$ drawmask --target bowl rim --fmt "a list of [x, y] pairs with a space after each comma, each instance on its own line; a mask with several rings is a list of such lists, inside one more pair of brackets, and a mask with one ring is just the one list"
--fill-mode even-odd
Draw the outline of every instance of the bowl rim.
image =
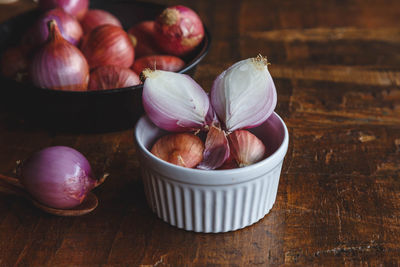
[[[279, 147], [268, 157], [256, 163], [245, 167], [232, 169], [214, 170], [206, 170], [182, 167], [167, 162], [153, 155], [144, 145], [140, 140], [139, 134], [142, 124], [149, 122], [152, 123], [146, 114], [142, 116], [135, 125], [134, 132], [136, 143], [140, 151], [144, 156], [145, 158], [151, 160], [150, 164], [156, 169], [162, 168], [165, 171], [175, 174], [179, 173], [179, 175], [174, 175], [174, 177], [168, 176], [163, 172], [161, 175], [167, 179], [176, 181], [182, 183], [204, 185], [219, 185], [236, 184], [249, 181], [255, 179], [272, 170], [280, 163], [282, 162], [287, 152], [289, 141], [289, 134], [286, 124], [278, 114], [274, 112], [271, 116], [275, 116], [279, 121], [283, 129], [284, 134], [283, 139]], [[194, 179], [184, 178], [189, 176], [195, 176]], [[218, 179], [214, 178], [217, 174]], [[195, 180], [195, 182], [189, 181], [191, 180]]]
[[[139, 90], [143, 88], [143, 84], [133, 86], [117, 88], [101, 90], [83, 91], [73, 91], [59, 90], [47, 88], [39, 87], [34, 85], [30, 83], [27, 85], [35, 90], [46, 92], [52, 94], [57, 94], [64, 95], [62, 94], [73, 95], [105, 95], [115, 93], [122, 93], [130, 91]], [[183, 74], [184, 74], [197, 66], [209, 52], [211, 41], [212, 40], [211, 35], [207, 28], [203, 22], [204, 32], [204, 37], [200, 45], [202, 45], [200, 50], [198, 54], [184, 66], [185, 67], [177, 72]], [[27, 12], [25, 12], [7, 20], [0, 23], [0, 25], [7, 23], [13, 20], [17, 20], [21, 17], [25, 16], [30, 13], [35, 13], [38, 9], [34, 9]], [[156, 6], [160, 8], [166, 8], [168, 5], [162, 5], [157, 3], [153, 3], [138, 1], [132, 2], [138, 4], [145, 6]], [[21, 85], [25, 84], [16, 81], [8, 77], [6, 77], [0, 74], [1, 78]], [[121, 0], [108, 3], [106, 4], [131, 3], [133, 3], [128, 1]]]

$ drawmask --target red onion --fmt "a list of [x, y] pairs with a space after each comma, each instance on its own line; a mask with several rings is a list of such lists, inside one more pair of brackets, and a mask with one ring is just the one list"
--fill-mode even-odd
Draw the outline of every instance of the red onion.
[[143, 88], [142, 99], [144, 108], [151, 121], [160, 128], [168, 131], [177, 132], [200, 129], [204, 128], [207, 124], [206, 117], [207, 117], [210, 105], [209, 98], [203, 89], [188, 75], [171, 72], [157, 70], [153, 71], [147, 69], [143, 71], [143, 76], [146, 77]]
[[136, 40], [135, 53], [138, 58], [150, 55], [158, 54], [160, 50], [156, 43], [154, 35], [154, 21], [143, 21], [131, 27], [128, 31], [128, 33], [134, 36]]
[[132, 67], [133, 70], [137, 73], [141, 73], [144, 69], [148, 68], [153, 69], [169, 71], [174, 71], [172, 72], [178, 71], [184, 67], [185, 63], [182, 59], [181, 59], [175, 56], [165, 55], [151, 55], [153, 56], [148, 56], [137, 59], [134, 63]]
[[47, 23], [51, 20], [55, 20], [63, 38], [72, 44], [76, 46], [79, 42], [83, 34], [82, 28], [79, 22], [72, 16], [62, 10], [62, 9], [59, 8], [48, 11], [43, 15], [36, 23], [33, 30], [29, 33], [33, 35], [32, 40], [34, 45], [39, 45], [44, 43], [48, 38], [49, 32]]
[[34, 84], [39, 87], [72, 91], [86, 91], [89, 79], [89, 67], [85, 58], [79, 50], [79, 49], [69, 43], [63, 39], [59, 31], [55, 20], [51, 20], [48, 24], [50, 33], [48, 41], [38, 50], [33, 59], [30, 68], [31, 77]]
[[129, 87], [140, 84], [140, 78], [136, 73], [131, 70], [127, 68], [123, 68], [116, 66], [101, 66], [92, 71], [90, 75], [90, 79], [89, 83], [88, 90], [100, 90]]
[[80, 205], [92, 188], [96, 186], [97, 180], [93, 179], [91, 167], [86, 158], [78, 151], [69, 147], [61, 146], [52, 146], [44, 149], [35, 153], [22, 165], [20, 180], [24, 187], [36, 200], [49, 207], [65, 209], [71, 208]]
[[39, 7], [43, 10], [47, 10], [55, 8], [61, 8], [66, 12], [78, 18], [79, 19], [83, 18], [83, 17], [87, 11], [89, 4], [89, 0], [39, 0]]
[[83, 38], [81, 49], [88, 61], [90, 68], [95, 68], [99, 66], [112, 65], [129, 68], [132, 64], [134, 59], [134, 50], [132, 41], [126, 32], [120, 27], [112, 25], [103, 25], [96, 28]]
[[22, 46], [11, 47], [6, 50], [1, 57], [1, 61], [0, 65], [1, 69], [1, 73], [3, 76], [11, 78], [16, 80], [21, 81], [23, 76], [27, 73], [28, 69], [28, 59], [27, 54], [28, 50], [25, 45], [20, 45]]
[[194, 11], [184, 6], [179, 5], [165, 9], [157, 19], [155, 23], [155, 36], [159, 45], [166, 53], [178, 56], [184, 55], [192, 51], [202, 40], [204, 36], [204, 29], [200, 18]]

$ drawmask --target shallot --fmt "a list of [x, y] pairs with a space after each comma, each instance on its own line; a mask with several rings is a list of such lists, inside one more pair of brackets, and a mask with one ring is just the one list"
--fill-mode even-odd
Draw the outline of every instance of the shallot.
[[160, 158], [170, 163], [180, 166], [189, 168], [193, 168], [201, 162], [203, 157], [204, 145], [200, 138], [194, 134], [186, 133], [176, 133], [172, 134], [166, 135], [158, 139], [151, 149], [151, 153]]
[[48, 24], [49, 20], [55, 20], [57, 24], [59, 30], [64, 39], [76, 46], [80, 40], [83, 35], [83, 31], [81, 26], [79, 22], [74, 17], [67, 13], [61, 8], [56, 8], [58, 9], [53, 9], [43, 14], [35, 24], [33, 29], [28, 33], [32, 35], [29, 37], [32, 44], [35, 46], [43, 44], [47, 40], [49, 35]]
[[76, 91], [86, 91], [89, 80], [89, 67], [87, 61], [78, 48], [69, 43], [61, 36], [55, 20], [50, 20], [48, 24], [49, 30], [49, 37], [47, 42], [38, 50], [34, 56], [30, 66], [30, 75], [34, 85], [41, 87], [59, 90]]
[[275, 86], [267, 67], [267, 59], [260, 55], [255, 58], [251, 58], [237, 62], [217, 77], [213, 84], [211, 91], [211, 103], [217, 115], [227, 131], [231, 132], [238, 129], [251, 128], [259, 125], [268, 119], [276, 106], [277, 98]]
[[88, 90], [101, 90], [128, 87], [138, 85], [140, 82], [140, 78], [136, 73], [131, 70], [127, 68], [123, 68], [116, 66], [101, 66], [92, 71], [90, 75], [90, 79], [88, 87]]
[[244, 167], [250, 165], [259, 161], [263, 159], [266, 152], [266, 148], [262, 141], [253, 134], [247, 130], [237, 130], [228, 135], [229, 144], [231, 151], [232, 156], [240, 167]]
[[152, 56], [148, 56], [142, 57], [136, 60], [133, 65], [132, 68], [136, 73], [141, 73], [144, 69], [149, 68], [149, 69], [170, 71], [175, 72], [180, 70], [184, 67], [185, 63], [183, 60], [175, 56], [167, 55], [150, 55]]
[[154, 33], [154, 21], [144, 21], [139, 23], [132, 26], [127, 32], [135, 38], [136, 42], [135, 48], [135, 52], [138, 58], [150, 55], [158, 54], [160, 50], [155, 40]]
[[166, 8], [156, 20], [155, 25], [155, 36], [159, 46], [167, 53], [172, 55], [181, 56], [185, 55], [194, 50], [199, 43], [204, 39], [204, 28], [201, 20], [197, 14], [191, 9], [182, 5], [178, 5]]
[[48, 10], [56, 8], [61, 8], [66, 12], [80, 19], [84, 16], [87, 11], [89, 4], [89, 0], [39, 0], [39, 8], [43, 10]]
[[122, 26], [119, 20], [119, 19], [109, 12], [104, 10], [98, 9], [90, 9], [92, 10], [88, 10], [82, 20], [80, 21], [82, 26], [85, 33], [88, 33], [93, 29], [101, 25], [109, 24], [117, 26], [122, 28]]
[[203, 160], [197, 167], [200, 169], [215, 169], [222, 166], [228, 158], [230, 154], [230, 150], [228, 140], [225, 132], [218, 127], [211, 125], [208, 131], [205, 143], [205, 149], [203, 155]]
[[207, 126], [207, 117], [210, 106], [209, 98], [202, 88], [188, 75], [165, 71], [145, 69], [142, 73], [145, 79], [142, 96], [143, 106], [147, 114], [154, 124], [167, 131], [178, 132], [201, 129]]
[[86, 58], [87, 59], [91, 69], [95, 68], [99, 66], [112, 65], [128, 68], [131, 66], [134, 60], [134, 48], [131, 40], [127, 33], [119, 26], [105, 24], [90, 31], [88, 35], [84, 37], [81, 45], [81, 49]]
[[62, 146], [54, 146], [46, 148], [35, 153], [22, 164], [21, 171], [20, 180], [24, 187], [36, 200], [49, 207], [64, 209], [72, 208], [82, 203], [88, 193], [102, 181], [94, 179], [90, 164], [86, 158], [79, 152], [73, 148]]

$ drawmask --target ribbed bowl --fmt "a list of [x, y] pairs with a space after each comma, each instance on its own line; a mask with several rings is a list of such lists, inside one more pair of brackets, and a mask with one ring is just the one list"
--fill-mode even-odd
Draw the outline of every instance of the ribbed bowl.
[[268, 158], [247, 167], [227, 170], [215, 170], [211, 171], [185, 168], [168, 163], [154, 156], [149, 150], [155, 140], [166, 132], [158, 128], [145, 116], [140, 119], [136, 125], [135, 135], [139, 150], [142, 175], [147, 201], [153, 212], [166, 222], [174, 226], [190, 231], [211, 233], [225, 232], [240, 229], [255, 223], [266, 215], [270, 210], [275, 202], [283, 160], [287, 151], [289, 138], [287, 129], [282, 119], [275, 112], [266, 122], [251, 131], [263, 141], [269, 152]]

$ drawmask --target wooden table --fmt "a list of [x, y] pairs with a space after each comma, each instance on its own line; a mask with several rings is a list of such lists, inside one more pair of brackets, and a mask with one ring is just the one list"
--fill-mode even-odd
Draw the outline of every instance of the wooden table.
[[[96, 171], [110, 173], [109, 179], [95, 191], [100, 200], [100, 205], [92, 214], [77, 218], [56, 217], [41, 212], [23, 199], [7, 195], [0, 195], [0, 266], [127, 266], [251, 266], [282, 265], [380, 265], [387, 266], [400, 264], [400, 6], [399, 0], [343, 1], [336, 0], [316, 1], [307, 0], [195, 1], [160, 1], [165, 4], [184, 4], [196, 9], [212, 33], [213, 41], [210, 52], [198, 67], [195, 78], [204, 88], [209, 89], [216, 75], [236, 61], [260, 54], [268, 56], [278, 93], [277, 111], [287, 123], [291, 138], [281, 177], [276, 203], [268, 215], [253, 226], [238, 231], [221, 234], [201, 234], [183, 231], [168, 225], [155, 216], [146, 204], [132, 130], [102, 134], [68, 134], [29, 128], [18, 122], [7, 123], [7, 114], [0, 114], [0, 172], [12, 176], [16, 161], [27, 157], [33, 152], [49, 145], [65, 145], [73, 147], [85, 154]], [[4, 20], [34, 6], [33, 2], [22, 0], [10, 6], [0, 6], [0, 19]]]

